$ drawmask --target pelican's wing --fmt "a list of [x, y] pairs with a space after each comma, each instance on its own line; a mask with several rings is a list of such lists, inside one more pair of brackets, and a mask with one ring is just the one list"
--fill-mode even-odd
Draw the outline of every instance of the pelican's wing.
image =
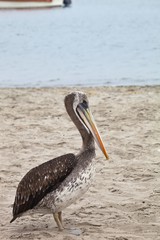
[[74, 154], [67, 154], [65, 155], [64, 155], [44, 163], [32, 169], [23, 177], [18, 186], [17, 190], [13, 207], [13, 219], [10, 221], [12, 222], [19, 216], [24, 212], [30, 209], [31, 209], [37, 205], [45, 195], [57, 188], [61, 183], [70, 173], [74, 168], [77, 162]]

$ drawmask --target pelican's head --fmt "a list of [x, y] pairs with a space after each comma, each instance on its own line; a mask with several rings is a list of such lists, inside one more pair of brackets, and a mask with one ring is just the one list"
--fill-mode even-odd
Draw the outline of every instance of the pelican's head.
[[92, 114], [89, 108], [89, 102], [87, 96], [82, 92], [77, 91], [69, 94], [65, 97], [65, 104], [67, 111], [74, 122], [74, 118], [71, 110], [73, 110], [76, 116], [79, 120], [83, 126], [87, 131], [87, 132], [92, 134], [97, 144], [102, 151], [106, 158], [106, 159], [110, 159], [109, 158], [108, 154], [105, 148], [102, 140], [96, 125], [93, 118]]

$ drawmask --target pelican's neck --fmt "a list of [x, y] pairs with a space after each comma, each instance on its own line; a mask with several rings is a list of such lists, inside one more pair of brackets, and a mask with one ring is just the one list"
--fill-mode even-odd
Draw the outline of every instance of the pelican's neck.
[[92, 134], [87, 132], [87, 130], [85, 129], [81, 130], [83, 129], [78, 129], [81, 135], [82, 139], [82, 149], [81, 149], [82, 151], [89, 150], [95, 150], [95, 144], [94, 139]]
[[94, 156], [95, 154], [95, 144], [93, 136], [89, 130], [87, 132], [87, 130], [82, 123], [75, 112], [75, 111], [70, 103], [68, 105], [68, 102], [65, 102], [66, 109], [71, 119], [76, 126], [79, 131], [82, 138], [82, 146], [80, 152], [80, 153], [88, 151], [93, 153]]
[[89, 135], [85, 129], [86, 132], [83, 132], [79, 130], [82, 138], [82, 147], [77, 155], [81, 162], [83, 161], [87, 162], [87, 159], [90, 163], [95, 156], [95, 144], [94, 139], [91, 133]]

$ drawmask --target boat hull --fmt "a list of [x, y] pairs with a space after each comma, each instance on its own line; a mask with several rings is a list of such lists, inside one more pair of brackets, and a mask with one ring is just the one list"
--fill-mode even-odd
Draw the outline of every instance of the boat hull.
[[59, 7], [63, 6], [63, 0], [59, 0], [45, 1], [46, 0], [42, 1], [40, 0], [38, 1], [34, 0], [36, 1], [31, 0], [33, 1], [26, 1], [28, 0], [24, 1], [23, 0], [21, 1], [12, 1], [14, 0], [8, 1], [3, 1], [5, 0], [1, 1], [0, 2], [0, 9], [17, 9], [34, 8], [38, 8], [55, 7]]

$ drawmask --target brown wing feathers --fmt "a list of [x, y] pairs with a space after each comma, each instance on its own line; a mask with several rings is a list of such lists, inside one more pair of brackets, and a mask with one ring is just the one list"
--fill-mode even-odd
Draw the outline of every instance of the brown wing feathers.
[[76, 159], [74, 155], [75, 154], [67, 154], [49, 161], [42, 164], [32, 169], [23, 177], [18, 186], [17, 190], [13, 207], [13, 219], [10, 221], [12, 222], [21, 214], [26, 211], [33, 208], [34, 207], [39, 203], [46, 194], [56, 189], [60, 184], [69, 174], [73, 169], [76, 164]]

